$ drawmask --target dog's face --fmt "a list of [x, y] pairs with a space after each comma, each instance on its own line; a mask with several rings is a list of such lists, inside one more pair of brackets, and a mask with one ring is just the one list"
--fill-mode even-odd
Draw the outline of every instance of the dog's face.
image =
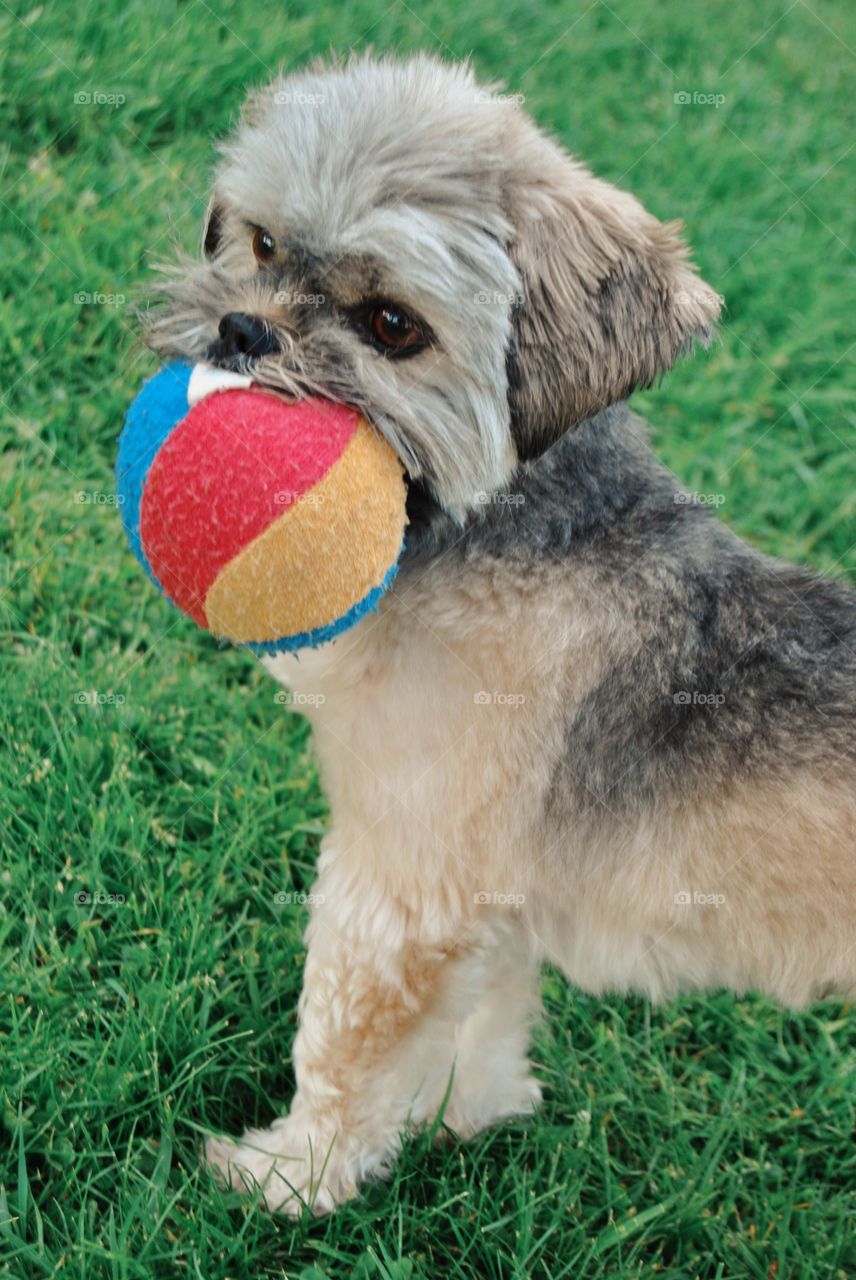
[[181, 263], [166, 286], [167, 305], [153, 313], [149, 339], [161, 353], [251, 370], [258, 381], [290, 396], [319, 395], [352, 404], [383, 432], [413, 478], [421, 478], [448, 512], [460, 517], [478, 497], [505, 484], [519, 461], [538, 455], [570, 427], [662, 373], [695, 338], [706, 339], [718, 312], [718, 298], [689, 268], [675, 226], [658, 223], [630, 196], [594, 178], [535, 128], [514, 99], [478, 87], [470, 69], [422, 56], [402, 63], [361, 58], [288, 76], [250, 99], [234, 137], [225, 144], [206, 221], [202, 262]]

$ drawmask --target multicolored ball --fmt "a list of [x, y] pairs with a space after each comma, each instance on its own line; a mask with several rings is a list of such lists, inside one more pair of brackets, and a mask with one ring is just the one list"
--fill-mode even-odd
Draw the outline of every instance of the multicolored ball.
[[135, 555], [159, 589], [184, 613], [217, 636], [265, 653], [315, 646], [340, 634], [376, 606], [395, 575], [404, 540], [406, 492], [402, 467], [390, 446], [350, 407], [313, 398], [290, 404], [251, 384], [248, 378], [173, 362], [146, 383], [129, 410], [119, 444], [117, 483], [125, 529]]

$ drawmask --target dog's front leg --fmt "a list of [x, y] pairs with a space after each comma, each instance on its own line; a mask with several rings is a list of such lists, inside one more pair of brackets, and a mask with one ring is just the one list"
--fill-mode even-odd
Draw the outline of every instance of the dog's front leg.
[[212, 1138], [207, 1145], [207, 1161], [237, 1189], [261, 1185], [267, 1207], [298, 1215], [307, 1205], [319, 1213], [354, 1195], [361, 1179], [384, 1174], [399, 1151], [401, 1130], [433, 1118], [442, 1104], [455, 1065], [456, 1029], [473, 1011], [487, 983], [498, 938], [490, 923], [466, 909], [466, 895], [426, 901], [430, 891], [406, 902], [380, 889], [368, 866], [354, 865], [328, 848], [321, 860], [312, 917], [307, 933], [308, 948], [294, 1057], [297, 1089], [289, 1114], [275, 1121], [269, 1129], [248, 1131], [238, 1143]]

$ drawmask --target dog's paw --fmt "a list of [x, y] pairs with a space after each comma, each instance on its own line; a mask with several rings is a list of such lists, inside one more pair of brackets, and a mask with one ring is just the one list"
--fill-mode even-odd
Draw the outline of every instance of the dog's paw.
[[296, 1217], [308, 1211], [319, 1216], [356, 1194], [357, 1187], [343, 1163], [335, 1158], [336, 1134], [325, 1137], [307, 1132], [306, 1125], [299, 1126], [286, 1117], [274, 1122], [270, 1129], [248, 1130], [239, 1141], [217, 1136], [208, 1137], [205, 1146], [205, 1162], [221, 1185], [253, 1194], [261, 1190], [263, 1202], [269, 1210]]

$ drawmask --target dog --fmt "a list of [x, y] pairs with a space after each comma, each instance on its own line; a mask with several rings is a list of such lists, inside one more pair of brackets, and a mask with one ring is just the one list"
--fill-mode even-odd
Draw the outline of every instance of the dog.
[[263, 660], [309, 715], [332, 819], [319, 859], [293, 1062], [297, 1089], [288, 1114], [236, 1141], [211, 1137], [206, 1160], [230, 1186], [261, 1189], [267, 1207], [290, 1214], [327, 1211], [391, 1169], [404, 1133], [436, 1119], [461, 1138], [537, 1107], [541, 1092], [527, 1057], [544, 959], [589, 993], [636, 991], [654, 1000], [711, 988], [761, 992], [790, 1007], [856, 991], [856, 593], [748, 548], [657, 461], [626, 399], [714, 334], [721, 298], [695, 274], [675, 223], [661, 224], [630, 195], [595, 177], [531, 122], [514, 96], [478, 83], [471, 67], [420, 55], [402, 61], [365, 55], [309, 66], [252, 95], [221, 153], [199, 258], [178, 260], [149, 316], [148, 341], [159, 353], [236, 369], [290, 400], [315, 394], [356, 407], [395, 449], [407, 472], [409, 529], [399, 575], [378, 613], [317, 650]]

